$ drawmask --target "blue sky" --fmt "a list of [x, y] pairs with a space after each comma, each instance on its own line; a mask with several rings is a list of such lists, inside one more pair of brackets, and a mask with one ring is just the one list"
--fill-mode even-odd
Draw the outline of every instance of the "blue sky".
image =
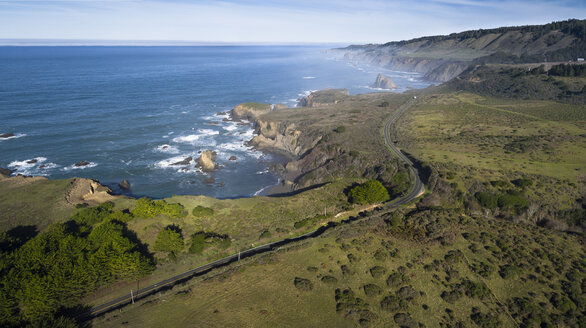
[[274, 0], [260, 1], [254, 0], [226, 1], [204, 0], [197, 1], [183, 0], [74, 0], [58, 1], [54, 0], [34, 1], [29, 0], [11, 1], [0, 0], [0, 39], [65, 39], [98, 40], [166, 40], [241, 43], [297, 43], [301, 42], [368, 43], [380, 43], [429, 35], [446, 34], [472, 29], [517, 25], [539, 24], [572, 18], [586, 19], [586, 0], [551, 1], [543, 0], [422, 0], [308, 0], [290, 1]]

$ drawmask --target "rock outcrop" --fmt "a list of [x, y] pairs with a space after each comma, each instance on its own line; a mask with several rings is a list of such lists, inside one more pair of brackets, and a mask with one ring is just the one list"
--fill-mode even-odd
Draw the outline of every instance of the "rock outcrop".
[[131, 188], [130, 182], [129, 181], [125, 179], [126, 180], [122, 180], [118, 185], [121, 189], [126, 190], [130, 190]]
[[193, 159], [191, 156], [190, 156], [180, 161], [176, 162], [169, 165], [178, 166], [185, 166], [190, 164]]
[[81, 161], [76, 163], [75, 162], [74, 167], [82, 167], [86, 166], [90, 164], [90, 162], [86, 161]]
[[316, 107], [333, 105], [343, 101], [343, 100], [349, 96], [349, 91], [346, 89], [326, 89], [313, 92], [309, 95], [300, 99], [299, 102], [299, 106], [306, 107]]
[[321, 138], [321, 135], [314, 138], [310, 136], [302, 136], [302, 132], [296, 128], [296, 124], [288, 124], [284, 122], [265, 121], [259, 120], [256, 123], [256, 131], [257, 135], [248, 143], [258, 149], [262, 149], [266, 150], [275, 151], [291, 156], [296, 157], [301, 155], [313, 147], [318, 143]]
[[0, 139], [4, 139], [14, 137], [16, 136], [12, 133], [3, 133], [5, 134], [0, 134]]
[[271, 107], [269, 104], [253, 103], [244, 103], [236, 106], [231, 110], [230, 115], [233, 120], [241, 120], [245, 119], [246, 120], [253, 121], [257, 119], [261, 115], [267, 113], [271, 111]]
[[218, 168], [217, 167], [216, 163], [215, 165], [216, 156], [217, 156], [216, 152], [212, 152], [211, 150], [206, 150], [201, 153], [201, 155], [197, 160], [197, 166], [201, 168], [204, 172], [209, 172], [213, 171]]
[[97, 180], [82, 178], [72, 178], [66, 196], [66, 201], [73, 205], [85, 203], [92, 206], [108, 201], [116, 200], [116, 196], [112, 195], [109, 188], [100, 184]]
[[12, 170], [5, 168], [0, 168], [0, 178], [4, 177], [6, 178], [10, 177], [10, 176], [13, 172]]
[[386, 77], [379, 73], [376, 78], [375, 82], [372, 86], [373, 88], [388, 89], [393, 89], [397, 88], [397, 85], [388, 77]]

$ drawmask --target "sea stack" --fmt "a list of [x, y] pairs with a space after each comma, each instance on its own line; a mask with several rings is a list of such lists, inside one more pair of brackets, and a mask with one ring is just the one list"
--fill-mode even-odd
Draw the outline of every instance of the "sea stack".
[[397, 86], [390, 78], [386, 77], [379, 73], [374, 84], [372, 86], [373, 88], [388, 89], [393, 89], [397, 88]]
[[201, 155], [197, 160], [197, 166], [201, 168], [204, 172], [207, 172], [214, 171], [217, 167], [214, 161], [215, 161], [216, 157], [216, 153], [211, 151], [212, 150], [206, 150], [201, 153]]

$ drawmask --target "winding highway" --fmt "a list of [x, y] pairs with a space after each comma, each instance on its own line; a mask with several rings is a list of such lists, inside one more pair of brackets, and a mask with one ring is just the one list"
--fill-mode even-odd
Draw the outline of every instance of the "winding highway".
[[[310, 238], [316, 237], [337, 224], [331, 223], [316, 230], [300, 236], [279, 241], [263, 245], [250, 249], [246, 250], [187, 271], [152, 285], [130, 292], [126, 295], [94, 307], [78, 315], [78, 319], [83, 320], [88, 320], [133, 302], [136, 300], [163, 290], [172, 288], [175, 284], [187, 281], [193, 277], [202, 275], [215, 268], [221, 267], [226, 265], [257, 254], [267, 252], [288, 244]], [[425, 190], [418, 171], [413, 164], [392, 142], [390, 135], [391, 127], [401, 115], [412, 106], [416, 101], [415, 97], [403, 105], [390, 116], [385, 123], [384, 128], [384, 136], [385, 142], [391, 152], [392, 152], [408, 166], [414, 181], [412, 188], [407, 194], [386, 204], [385, 208], [389, 209], [403, 205], [419, 197]], [[361, 218], [351, 218], [347, 221], [354, 221]]]
[[390, 116], [385, 123], [384, 128], [384, 135], [385, 143], [392, 153], [393, 153], [408, 166], [410, 173], [414, 180], [411, 190], [405, 195], [387, 204], [388, 207], [396, 207], [407, 203], [415, 199], [425, 192], [424, 185], [420, 177], [419, 172], [414, 166], [411, 160], [401, 152], [391, 140], [391, 127], [402, 114], [416, 103], [417, 100], [415, 96], [408, 102], [404, 104]]

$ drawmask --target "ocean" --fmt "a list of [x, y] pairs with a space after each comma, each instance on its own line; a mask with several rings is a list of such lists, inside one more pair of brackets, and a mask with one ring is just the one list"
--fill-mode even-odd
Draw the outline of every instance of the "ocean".
[[[397, 72], [335, 60], [322, 51], [328, 47], [318, 46], [194, 46], [178, 47], [64, 46], [60, 47], [0, 47], [0, 134], [15, 134], [9, 138], [0, 138], [0, 167], [12, 169], [17, 174], [48, 177], [53, 179], [83, 177], [96, 179], [118, 192], [140, 197], [162, 198], [174, 195], [205, 195], [221, 198], [247, 197], [264, 193], [280, 180], [268, 170], [270, 162], [280, 159], [250, 148], [245, 143], [253, 137], [253, 127], [226, 121], [227, 115], [221, 114], [244, 102], [296, 105], [299, 98], [314, 90], [329, 88], [346, 88], [353, 94], [377, 91], [370, 88], [378, 73], [389, 75], [402, 91], [408, 88], [422, 88], [430, 85], [415, 73]], [[199, 152], [209, 149], [217, 152], [217, 162], [223, 166], [215, 172], [205, 173], [191, 165], [172, 165], [190, 156], [197, 159]], [[117, 184], [126, 178], [131, 184], [131, 191], [121, 191]]]

